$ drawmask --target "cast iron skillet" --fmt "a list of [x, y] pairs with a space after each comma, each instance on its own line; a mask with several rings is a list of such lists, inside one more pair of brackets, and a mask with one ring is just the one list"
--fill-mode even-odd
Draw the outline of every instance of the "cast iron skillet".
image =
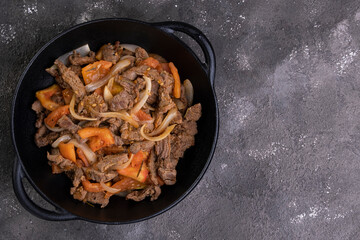
[[[120, 224], [136, 222], [159, 215], [177, 204], [188, 195], [201, 179], [210, 163], [215, 147], [218, 134], [218, 111], [215, 93], [213, 88], [215, 73], [215, 57], [213, 49], [209, 41], [201, 31], [187, 23], [175, 22], [147, 23], [135, 20], [114, 18], [96, 20], [75, 26], [57, 36], [40, 49], [30, 62], [22, 75], [15, 91], [12, 112], [12, 136], [17, 155], [14, 165], [13, 176], [13, 186], [16, 195], [23, 207], [36, 216], [43, 219], [57, 221], [79, 219], [100, 223], [111, 224]], [[34, 141], [36, 115], [31, 109], [31, 105], [35, 99], [35, 92], [53, 84], [54, 80], [45, 70], [57, 57], [87, 43], [93, 51], [99, 49], [102, 44], [117, 41], [124, 43], [130, 43], [139, 45], [151, 52], [157, 53], [174, 62], [178, 69], [182, 79], [189, 78], [193, 83], [195, 95], [193, 103], [202, 103], [203, 114], [198, 123], [198, 133], [196, 137], [196, 145], [186, 151], [184, 158], [180, 160], [177, 169], [178, 175], [176, 184], [172, 186], [164, 186], [159, 199], [153, 202], [146, 200], [141, 202], [127, 201], [123, 198], [117, 197], [111, 198], [108, 206], [102, 210], [99, 206], [93, 207], [73, 199], [70, 193], [71, 181], [63, 174], [53, 175], [47, 162], [46, 153], [49, 148], [37, 148]], [[22, 181], [25, 177], [42, 197], [55, 207], [54, 211], [47, 210], [40, 207], [30, 199], [24, 189]], [[199, 44], [204, 54], [205, 62], [201, 62], [190, 48], [173, 34], [177, 31], [184, 33], [191, 37]]]

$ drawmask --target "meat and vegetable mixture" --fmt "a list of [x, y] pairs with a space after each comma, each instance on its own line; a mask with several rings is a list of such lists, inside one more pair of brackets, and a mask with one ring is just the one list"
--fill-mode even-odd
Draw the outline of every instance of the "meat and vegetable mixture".
[[55, 78], [56, 84], [35, 93], [37, 99], [31, 107], [37, 114], [35, 142], [38, 147], [51, 146], [51, 151], [46, 154], [53, 174], [65, 173], [71, 178], [73, 185], [70, 192], [75, 199], [85, 202], [100, 204], [102, 208], [107, 205], [111, 196], [117, 195], [139, 202], [147, 197], [155, 201], [160, 195], [162, 185], [173, 185], [176, 181], [176, 165], [187, 149], [194, 145], [197, 131], [197, 121], [201, 116], [201, 103], [193, 105], [193, 88], [189, 79], [181, 83], [178, 71], [173, 63], [156, 54], [150, 54], [139, 46], [116, 43], [103, 45], [96, 54], [90, 50], [79, 52], [75, 50], [70, 54], [58, 58], [46, 71]]

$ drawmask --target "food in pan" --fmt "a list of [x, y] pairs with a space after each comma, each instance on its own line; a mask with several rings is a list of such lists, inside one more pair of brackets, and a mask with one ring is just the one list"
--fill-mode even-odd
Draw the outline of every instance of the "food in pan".
[[201, 116], [201, 103], [193, 104], [194, 90], [189, 79], [181, 82], [179, 72], [173, 63], [156, 54], [150, 54], [144, 49], [135, 45], [115, 43], [103, 45], [96, 53], [91, 51], [87, 45], [77, 49], [55, 60], [54, 65], [46, 70], [56, 80], [55, 84], [36, 92], [36, 100], [31, 107], [37, 114], [35, 142], [38, 147], [50, 146], [47, 158], [54, 174], [65, 173], [72, 181], [73, 186], [70, 191], [74, 198], [81, 201], [106, 206], [111, 196], [117, 195], [140, 202], [147, 197], [155, 201], [161, 193], [161, 185], [172, 185], [176, 183], [176, 165], [187, 149], [195, 144], [195, 136], [197, 132], [197, 121]]

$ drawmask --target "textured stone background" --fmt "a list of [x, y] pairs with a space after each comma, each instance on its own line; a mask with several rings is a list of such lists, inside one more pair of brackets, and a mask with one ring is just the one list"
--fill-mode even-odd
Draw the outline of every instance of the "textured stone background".
[[[360, 1], [311, 0], [293, 1], [286, 0], [198, 1], [177, 1], [161, 0], [139, 1], [67, 1], [63, 0], [50, 2], [25, 1], [3, 1], [0, 7], [0, 79], [2, 89], [0, 93], [0, 130], [0, 230], [2, 239], [226, 239], [360, 239], [360, 149], [360, 93]], [[100, 225], [81, 221], [59, 222], [48, 222], [36, 218], [23, 209], [15, 198], [11, 183], [11, 173], [14, 154], [10, 137], [10, 111], [12, 95], [19, 77], [25, 66], [39, 48], [58, 33], [78, 23], [105, 17], [126, 17], [148, 21], [181, 20], [194, 25], [202, 30], [212, 42], [217, 55], [216, 91], [220, 109], [221, 121], [218, 145], [211, 165], [202, 181], [186, 199], [168, 212], [150, 220], [135, 224], [120, 226]], [[31, 196], [40, 202], [39, 197], [31, 190]]]

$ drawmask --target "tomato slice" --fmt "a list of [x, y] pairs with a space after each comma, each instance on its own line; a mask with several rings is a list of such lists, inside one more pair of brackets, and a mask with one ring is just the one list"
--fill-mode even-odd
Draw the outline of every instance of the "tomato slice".
[[[121, 180], [115, 183], [110, 187], [118, 189], [120, 190], [117, 192], [120, 192], [137, 189], [143, 189], [146, 185], [135, 180], [131, 178], [127, 177], [126, 177]], [[107, 192], [105, 195], [105, 198], [108, 198], [115, 194]]]
[[101, 60], [99, 61], [98, 61], [88, 65], [83, 68], [82, 69], [82, 74], [85, 84], [88, 84], [92, 82], [97, 81], [102, 78], [109, 72], [112, 65], [112, 63], [107, 61]]

